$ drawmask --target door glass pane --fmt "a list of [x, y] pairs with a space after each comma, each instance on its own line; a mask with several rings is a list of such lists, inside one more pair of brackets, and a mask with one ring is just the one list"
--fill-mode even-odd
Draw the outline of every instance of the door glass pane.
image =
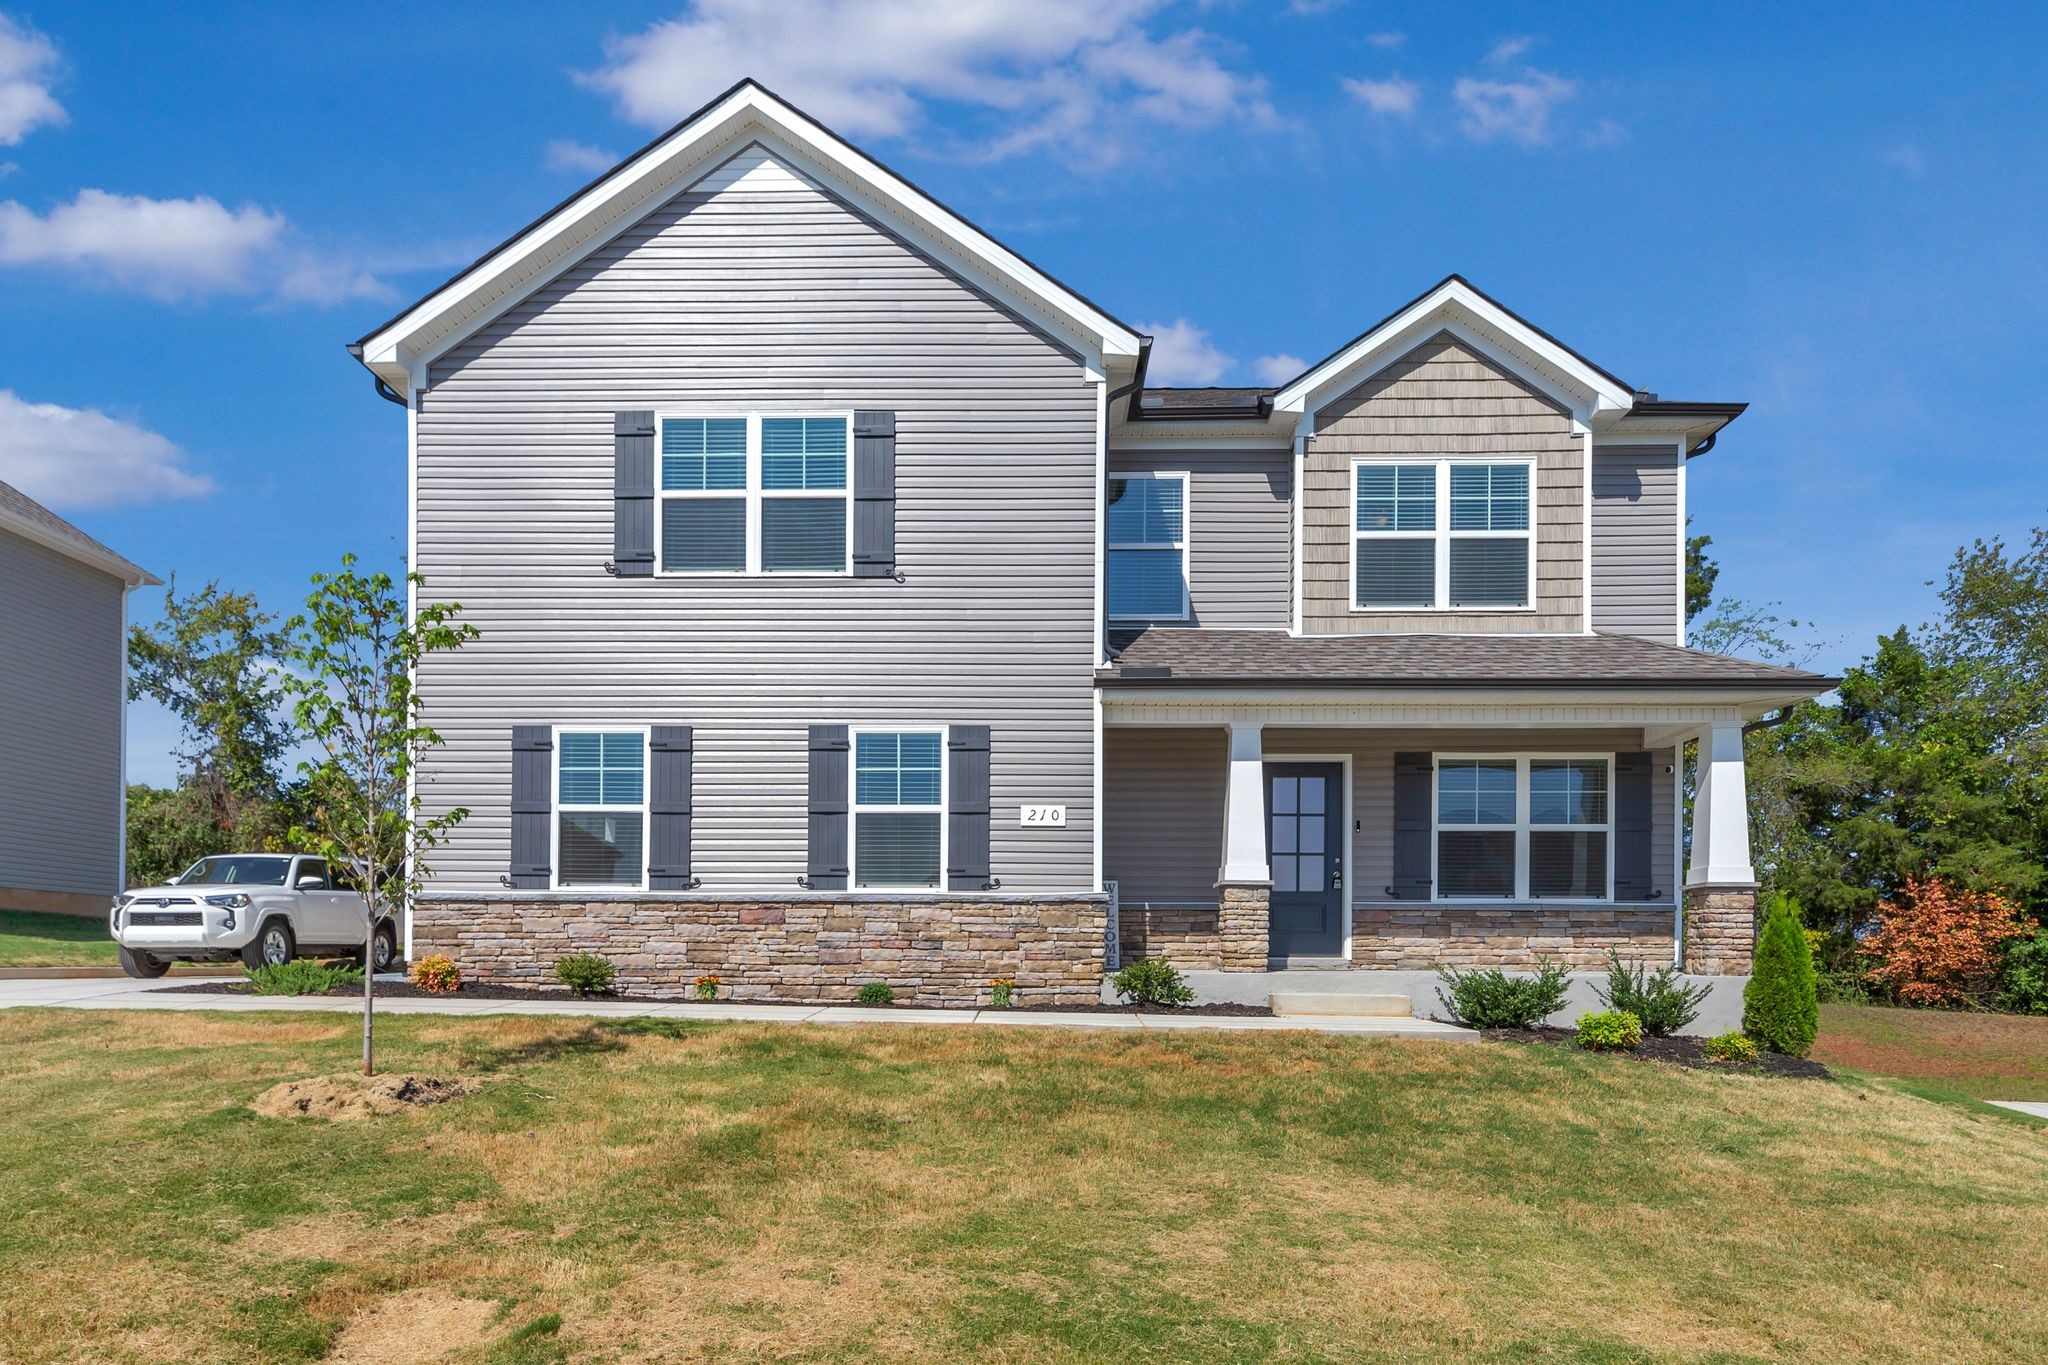
[[1296, 868], [1295, 859], [1291, 857], [1277, 857], [1272, 860], [1273, 893], [1292, 892], [1297, 890]]
[[1530, 889], [1533, 896], [1603, 898], [1607, 893], [1607, 837], [1604, 831], [1533, 831], [1530, 836]]
[[1299, 808], [1299, 780], [1291, 777], [1275, 777], [1272, 781], [1272, 808], [1276, 814], [1294, 814]]
[[1297, 851], [1296, 835], [1297, 821], [1293, 816], [1276, 814], [1272, 821], [1272, 852], [1276, 854], [1290, 854]]
[[1299, 822], [1299, 830], [1298, 851], [1305, 854], [1321, 854], [1325, 852], [1325, 819], [1319, 815], [1313, 818], [1302, 818]]
[[1300, 813], [1320, 815], [1325, 811], [1325, 794], [1326, 780], [1320, 777], [1302, 777], [1300, 781]]
[[1325, 881], [1323, 873], [1325, 860], [1318, 856], [1305, 856], [1297, 858], [1298, 869], [1296, 878], [1299, 889], [1306, 892], [1313, 892], [1325, 889]]
[[1446, 897], [1511, 897], [1515, 887], [1514, 864], [1515, 836], [1512, 831], [1442, 830], [1439, 834], [1438, 882], [1440, 895]]

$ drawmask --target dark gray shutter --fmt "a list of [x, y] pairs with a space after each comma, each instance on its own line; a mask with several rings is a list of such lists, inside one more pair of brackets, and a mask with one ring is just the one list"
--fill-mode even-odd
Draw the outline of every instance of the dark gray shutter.
[[553, 729], [546, 725], [517, 725], [512, 728], [512, 772], [510, 862], [508, 881], [513, 888], [546, 889], [551, 882], [550, 838]]
[[691, 862], [693, 734], [690, 726], [656, 725], [650, 728], [649, 818], [649, 887], [654, 890], [687, 890], [695, 884]]
[[1653, 769], [1650, 754], [1643, 752], [1615, 754], [1614, 828], [1615, 834], [1613, 900], [1624, 902], [1649, 900], [1661, 889], [1655, 885], [1651, 859]]
[[847, 888], [849, 872], [848, 843], [849, 827], [850, 741], [847, 726], [812, 726], [809, 731], [809, 822], [807, 880], [812, 889], [842, 890]]
[[1426, 900], [1432, 897], [1431, 803], [1434, 773], [1433, 757], [1430, 753], [1402, 752], [1394, 754], [1393, 837], [1393, 881], [1387, 893], [1400, 900]]
[[948, 812], [948, 888], [957, 891], [980, 891], [992, 888], [990, 857], [990, 727], [983, 725], [954, 725], [949, 728], [947, 790]]
[[616, 412], [614, 420], [614, 550], [610, 568], [619, 576], [652, 576], [655, 571], [655, 465], [655, 414], [650, 411]]
[[856, 577], [889, 577], [896, 573], [895, 524], [896, 480], [896, 414], [889, 411], [856, 411], [854, 415], [853, 508], [853, 572]]

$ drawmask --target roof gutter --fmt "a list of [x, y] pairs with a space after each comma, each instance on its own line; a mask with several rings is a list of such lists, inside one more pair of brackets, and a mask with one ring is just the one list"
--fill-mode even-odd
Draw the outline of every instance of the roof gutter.
[[1250, 676], [1179, 676], [1148, 670], [1129, 673], [1098, 672], [1095, 683], [1102, 687], [1161, 688], [1250, 688], [1284, 690], [1306, 690], [1335, 688], [1464, 690], [1483, 689], [1575, 690], [1663, 690], [1672, 689], [1743, 690], [1750, 691], [1789, 687], [1814, 689], [1815, 696], [1840, 684], [1841, 679], [1814, 675], [1779, 678], [1690, 678], [1634, 679], [1574, 678], [1363, 678], [1353, 677], [1285, 678]]

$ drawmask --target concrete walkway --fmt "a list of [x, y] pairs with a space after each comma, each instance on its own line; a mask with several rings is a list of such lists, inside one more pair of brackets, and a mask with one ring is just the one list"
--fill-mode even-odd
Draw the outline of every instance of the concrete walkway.
[[[429, 1014], [463, 1016], [541, 1015], [604, 1018], [649, 1018], [857, 1025], [868, 1024], [979, 1025], [1123, 1030], [1312, 1031], [1336, 1034], [1407, 1037], [1456, 1042], [1477, 1041], [1476, 1033], [1449, 1024], [1410, 1018], [1291, 1016], [1287, 1018], [967, 1009], [900, 1010], [846, 1006], [789, 1006], [722, 1003], [650, 1003], [540, 999], [522, 1001], [454, 998], [446, 1000], [378, 999], [378, 1014]], [[332, 997], [259, 997], [188, 993], [164, 989], [173, 982], [122, 980], [45, 980], [0, 982], [0, 1008], [126, 1009], [212, 1011], [359, 1012], [361, 1000]]]
[[2004, 1101], [1992, 1100], [1987, 1103], [2048, 1122], [2048, 1101]]

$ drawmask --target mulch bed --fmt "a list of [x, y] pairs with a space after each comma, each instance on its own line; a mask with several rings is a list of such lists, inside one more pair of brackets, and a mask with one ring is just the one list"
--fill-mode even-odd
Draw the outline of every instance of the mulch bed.
[[[375, 982], [376, 999], [403, 999], [527, 1001], [571, 1002], [576, 999], [570, 992], [483, 983], [466, 983], [453, 993], [426, 992], [408, 982]], [[1192, 1005], [1174, 1009], [1104, 1004], [1057, 1005], [1029, 1004], [1012, 1007], [1015, 1013], [1177, 1014], [1210, 1016], [1271, 1017], [1271, 1008], [1263, 1005], [1227, 1004]], [[720, 1000], [713, 1002], [607, 993], [587, 997], [593, 1001], [651, 1005], [740, 1004], [812, 1009], [828, 1006], [870, 1008], [879, 1012], [972, 1008], [903, 1002], [880, 1006], [860, 1006], [857, 1001]], [[247, 982], [227, 980], [160, 988], [167, 993], [249, 996], [254, 993]], [[360, 985], [334, 988], [319, 994], [340, 998], [361, 999]]]
[[[1763, 1052], [1756, 1063], [1748, 1064], [1716, 1061], [1706, 1056], [1704, 1039], [1696, 1037], [1645, 1037], [1637, 1050], [1602, 1054], [1629, 1059], [1664, 1062], [1705, 1070], [1750, 1074], [1764, 1074], [1805, 1079], [1829, 1079], [1832, 1074], [1826, 1066], [1814, 1060]], [[1577, 1049], [1574, 1030], [1554, 1027], [1538, 1027], [1523, 1029], [1483, 1029], [1482, 1037], [1489, 1040]]]

